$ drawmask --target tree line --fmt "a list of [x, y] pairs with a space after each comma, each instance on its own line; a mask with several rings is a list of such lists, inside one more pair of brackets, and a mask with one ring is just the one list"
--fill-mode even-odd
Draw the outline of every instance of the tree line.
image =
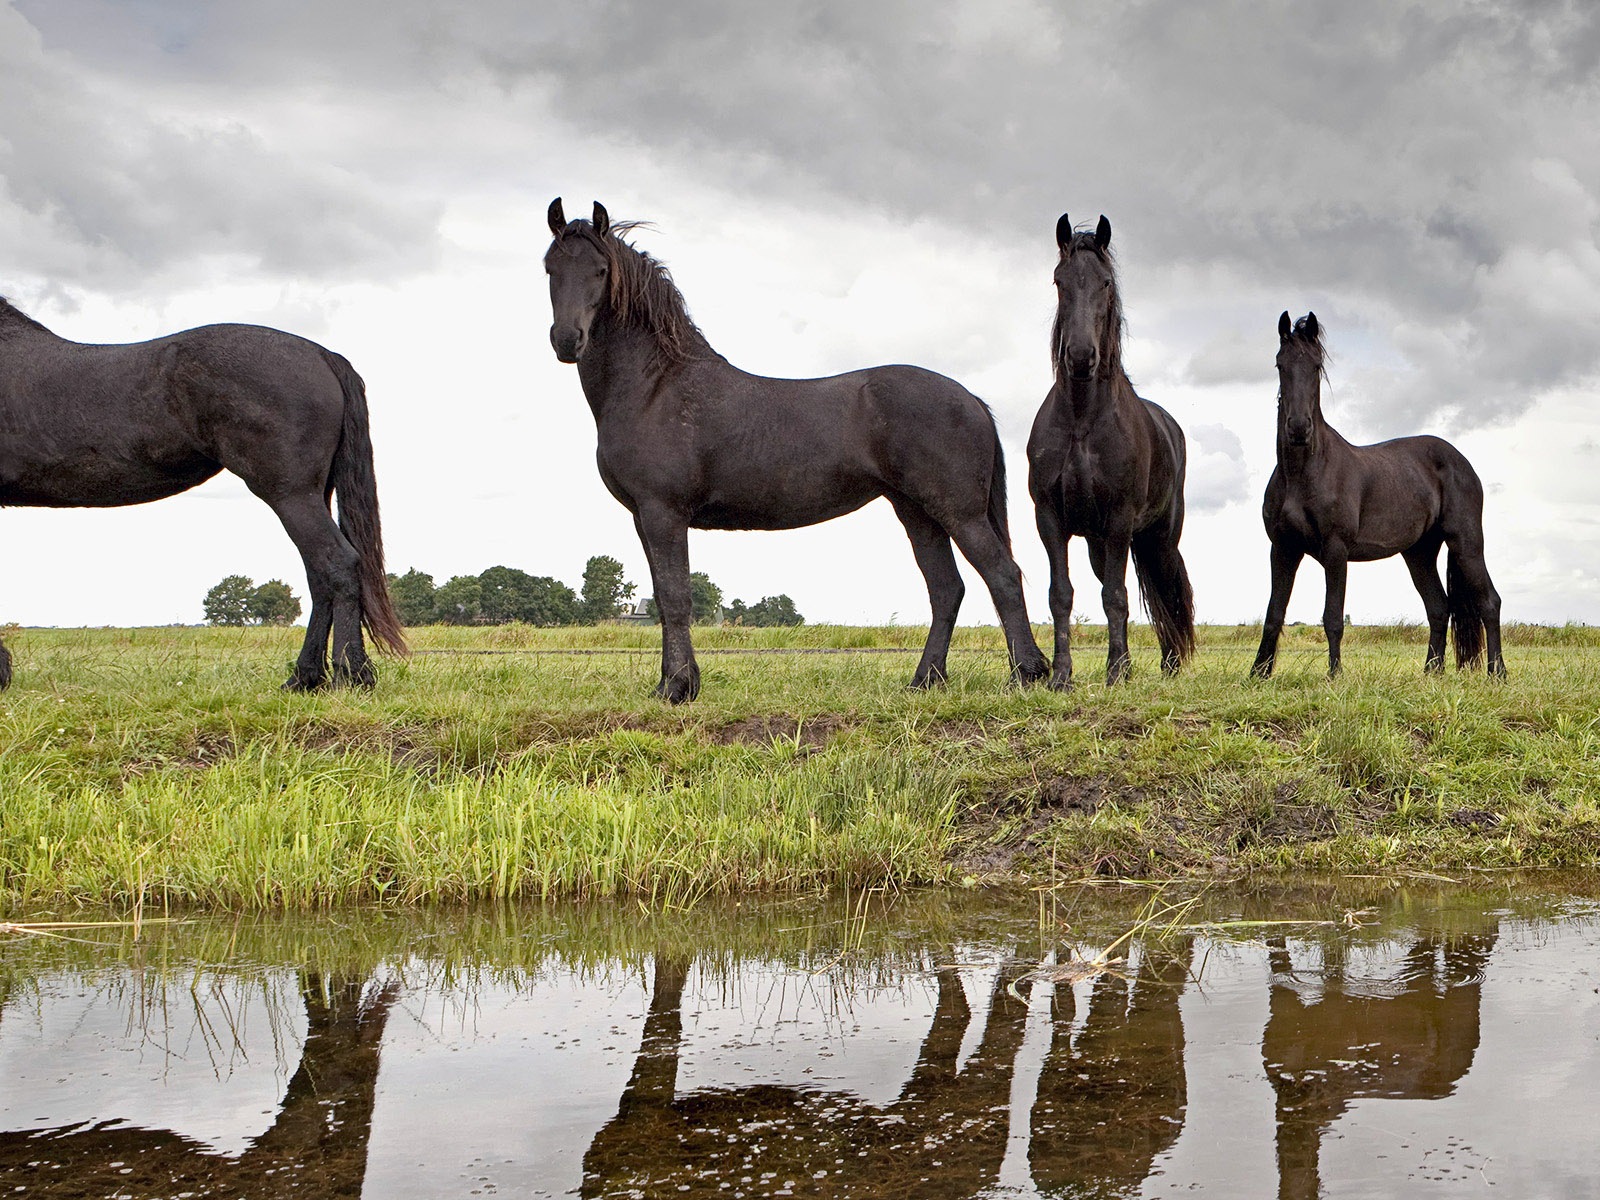
[[[609, 555], [598, 555], [587, 560], [580, 591], [550, 576], [535, 576], [516, 568], [496, 565], [475, 576], [461, 575], [437, 585], [432, 575], [413, 568], [401, 575], [388, 575], [391, 595], [402, 623], [409, 627], [432, 624], [479, 625], [517, 622], [540, 626], [593, 625], [632, 614], [637, 586], [626, 580], [622, 563]], [[805, 621], [787, 594], [763, 597], [752, 605], [736, 598], [724, 607], [724, 593], [703, 571], [691, 574], [692, 619], [701, 624], [729, 623], [753, 626], [798, 626]], [[644, 612], [652, 621], [660, 618], [652, 597], [644, 602]]]
[[[535, 576], [516, 568], [496, 565], [477, 575], [455, 576], [438, 585], [432, 575], [413, 568], [400, 575], [388, 574], [390, 593], [402, 624], [409, 627], [437, 624], [460, 625], [492, 625], [516, 622], [539, 626], [594, 625], [633, 613], [636, 585], [626, 580], [620, 560], [600, 554], [587, 560], [580, 591], [550, 576]], [[205, 620], [211, 625], [290, 624], [300, 616], [302, 603], [280, 579], [256, 586], [248, 576], [229, 575], [207, 593], [204, 603]], [[750, 626], [797, 626], [805, 622], [788, 595], [765, 596], [751, 605], [737, 598], [724, 605], [724, 592], [702, 571], [691, 574], [691, 597], [694, 622], [701, 624], [727, 623]], [[643, 604], [647, 619], [660, 623], [653, 598]]]

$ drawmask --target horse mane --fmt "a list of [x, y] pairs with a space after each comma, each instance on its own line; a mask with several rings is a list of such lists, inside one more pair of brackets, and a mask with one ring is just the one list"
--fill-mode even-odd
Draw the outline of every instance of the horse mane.
[[[1114, 257], [1109, 247], [1100, 247], [1093, 231], [1079, 231], [1074, 233], [1067, 248], [1062, 251], [1062, 258], [1082, 252], [1092, 253], [1105, 265], [1111, 276], [1112, 284], [1109, 311], [1100, 349], [1101, 372], [1121, 392], [1133, 397], [1134, 390], [1122, 365], [1122, 341], [1125, 325]], [[1051, 333], [1053, 367], [1056, 384], [1064, 388], [1067, 382], [1063, 370], [1062, 324], [1060, 309], [1058, 305]]]
[[52, 331], [14, 306], [6, 297], [0, 295], [0, 329], [10, 326], [27, 328], [41, 332], [48, 333]]
[[588, 221], [574, 221], [562, 236], [582, 235], [595, 244], [607, 260], [610, 302], [616, 319], [650, 331], [662, 355], [673, 365], [715, 356], [714, 350], [689, 314], [685, 300], [665, 264], [623, 239], [621, 235], [649, 224], [643, 221], [612, 221], [606, 234], [597, 233]]

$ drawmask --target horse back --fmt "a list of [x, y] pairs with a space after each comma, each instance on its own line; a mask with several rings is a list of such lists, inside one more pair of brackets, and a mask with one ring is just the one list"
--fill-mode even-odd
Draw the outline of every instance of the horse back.
[[291, 460], [325, 452], [324, 466], [337, 442], [342, 416], [342, 390], [322, 347], [293, 335], [257, 326], [215, 324], [135, 344], [80, 344], [51, 336], [7, 342], [0, 356], [0, 503], [43, 506], [105, 506], [137, 503], [177, 493], [229, 467], [262, 458], [261, 444], [278, 443], [285, 462], [269, 465], [265, 475], [280, 477]]
[[599, 466], [609, 489], [631, 509], [656, 502], [687, 512], [693, 525], [708, 528], [794, 528], [843, 515], [886, 493], [906, 495], [934, 509], [952, 508], [941, 500], [945, 479], [959, 479], [963, 499], [953, 507], [965, 512], [970, 491], [981, 514], [992, 475], [997, 434], [988, 408], [960, 384], [925, 368], [902, 365], [880, 366], [822, 378], [791, 379], [756, 376], [716, 359], [682, 368], [624, 404], [608, 403], [599, 421]]

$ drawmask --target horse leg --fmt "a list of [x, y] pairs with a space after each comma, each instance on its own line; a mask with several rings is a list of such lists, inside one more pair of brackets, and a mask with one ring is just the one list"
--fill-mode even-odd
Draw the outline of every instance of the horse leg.
[[1263, 679], [1269, 678], [1274, 670], [1276, 649], [1284, 622], [1297, 571], [1303, 557], [1303, 550], [1288, 548], [1277, 542], [1273, 542], [1271, 552], [1271, 594], [1263, 625], [1263, 635], [1251, 675]]
[[1070, 628], [1074, 593], [1069, 574], [1068, 536], [1063, 530], [1058, 514], [1050, 503], [1035, 501], [1036, 524], [1050, 564], [1050, 580], [1049, 599], [1054, 629], [1054, 656], [1048, 685], [1052, 690], [1065, 691], [1072, 687], [1072, 663], [1070, 643]]
[[1109, 688], [1128, 678], [1131, 672], [1131, 659], [1128, 642], [1128, 628], [1129, 604], [1126, 577], [1131, 540], [1126, 533], [1115, 533], [1099, 539], [1089, 539], [1091, 565], [1102, 583], [1102, 603], [1108, 625], [1108, 650], [1106, 682]]
[[950, 528], [950, 535], [984, 580], [1001, 621], [1006, 640], [1013, 677], [1024, 685], [1044, 678], [1049, 668], [1034, 639], [1032, 629], [1027, 617], [1020, 570], [1008, 549], [987, 517], [983, 516]]
[[1437, 562], [1440, 540], [1436, 535], [1424, 539], [1401, 553], [1423, 602], [1429, 625], [1429, 641], [1425, 667], [1427, 673], [1442, 673], [1444, 666], [1444, 655], [1449, 618], [1449, 609], [1446, 591], [1438, 573]]
[[692, 605], [686, 521], [663, 510], [636, 514], [635, 524], [650, 565], [656, 601], [662, 622], [662, 657], [661, 676], [655, 692], [657, 697], [676, 704], [694, 700], [700, 691], [700, 676], [691, 641]]
[[1331, 547], [1326, 550], [1323, 561], [1326, 577], [1326, 593], [1323, 622], [1328, 648], [1330, 678], [1337, 676], [1341, 669], [1341, 643], [1344, 626], [1344, 609], [1348, 563], [1347, 552], [1341, 547]]
[[965, 587], [955, 560], [949, 534], [913, 501], [891, 498], [891, 504], [904, 527], [928, 589], [931, 611], [930, 629], [922, 656], [909, 687], [922, 689], [942, 684], [947, 680], [947, 654]]
[[312, 602], [307, 631], [295, 669], [284, 686], [286, 690], [303, 691], [319, 689], [326, 681], [326, 656], [330, 632], [333, 638], [333, 673], [336, 682], [368, 687], [375, 683], [375, 675], [366, 654], [361, 633], [359, 555], [339, 529], [321, 492], [315, 492], [268, 500], [301, 555]]
[[0, 643], [0, 690], [3, 690], [9, 686], [12, 678], [12, 662], [10, 652], [5, 648], [4, 643]]

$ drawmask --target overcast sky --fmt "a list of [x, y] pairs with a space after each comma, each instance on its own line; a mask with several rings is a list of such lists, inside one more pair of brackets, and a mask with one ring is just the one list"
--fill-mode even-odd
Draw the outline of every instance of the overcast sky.
[[[1005, 0], [751, 4], [364, 0], [0, 0], [0, 292], [65, 337], [91, 342], [131, 341], [217, 320], [268, 323], [313, 338], [348, 356], [368, 382], [389, 563], [445, 578], [502, 563], [577, 584], [590, 554], [614, 554], [642, 584], [649, 577], [628, 516], [598, 482], [593, 426], [573, 369], [554, 361], [542, 267], [549, 199], [655, 223], [635, 240], [669, 264], [710, 342], [738, 366], [768, 375], [821, 375], [884, 362], [915, 362], [956, 377], [993, 405], [1009, 456], [1014, 534], [1034, 619], [1046, 620], [1048, 571], [1027, 503], [1023, 442], [1048, 383], [1055, 219], [1112, 221], [1135, 386], [1176, 415], [1190, 438], [1188, 558], [1202, 621], [1259, 621], [1269, 584], [1259, 497], [1272, 468], [1277, 314], [1317, 311], [1335, 356], [1324, 411], [1352, 441], [1431, 431], [1456, 441], [1485, 479], [1488, 562], [1511, 620], [1600, 622], [1600, 203], [1600, 10], [1581, 3], [1198, 4], [1181, 0], [1077, 6]], [[226, 475], [182, 497], [132, 509], [1, 513], [0, 623], [116, 625], [199, 621], [205, 589], [230, 572], [305, 584], [298, 557], [267, 508]], [[810, 621], [927, 621], [927, 597], [893, 513], [880, 501], [852, 517], [796, 533], [692, 533], [691, 558], [733, 598], [787, 592]], [[1347, 607], [1358, 621], [1423, 618], [1403, 567], [1395, 560], [1352, 570]], [[1314, 564], [1303, 571], [1290, 619], [1318, 620], [1323, 579]], [[1099, 620], [1098, 589], [1076, 542], [1077, 605]], [[994, 622], [984, 589], [970, 570], [965, 621]]]

